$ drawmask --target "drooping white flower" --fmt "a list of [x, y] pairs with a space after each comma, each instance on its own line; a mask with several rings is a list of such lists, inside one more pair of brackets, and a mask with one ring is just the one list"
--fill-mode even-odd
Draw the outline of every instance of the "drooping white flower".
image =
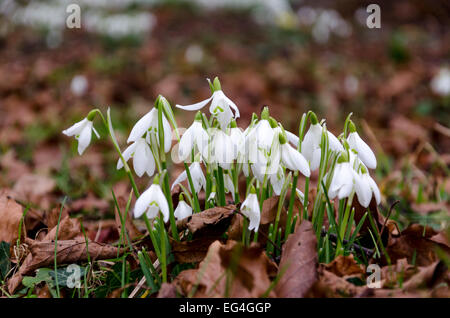
[[[151, 150], [145, 139], [141, 137], [134, 142], [126, 148], [122, 155], [125, 161], [128, 161], [132, 156], [133, 160], [133, 166], [136, 173], [140, 178], [145, 172], [150, 177], [154, 174], [155, 168], [155, 160]], [[123, 161], [119, 158], [117, 165], [118, 170], [123, 167]]]
[[192, 211], [193, 211], [191, 206], [187, 204], [184, 200], [180, 200], [177, 207], [174, 212], [174, 215], [177, 220], [181, 220], [186, 218], [192, 215]]
[[[321, 156], [321, 140], [324, 127], [318, 123], [316, 116], [311, 112], [311, 124], [309, 129], [306, 133], [303, 140], [301, 147], [301, 151], [302, 155], [306, 158], [310, 165], [311, 170], [314, 171], [319, 168]], [[339, 141], [331, 132], [327, 130], [328, 143], [330, 151], [342, 151], [343, 147]]]
[[76, 123], [67, 129], [62, 131], [62, 133], [68, 136], [74, 136], [78, 141], [78, 153], [81, 155], [89, 145], [91, 140], [92, 130], [96, 135], [99, 139], [99, 135], [93, 126], [93, 121], [89, 120], [88, 118], [84, 118], [84, 119]]
[[280, 195], [282, 187], [285, 181], [285, 175], [282, 167], [280, 165], [278, 168], [278, 171], [275, 173], [270, 174], [269, 179], [272, 186], [273, 190], [276, 195]]
[[[158, 137], [158, 109], [154, 108], [145, 115], [135, 124], [130, 133], [129, 137], [127, 141], [129, 143], [137, 140], [145, 135], [148, 131], [157, 135]], [[163, 127], [164, 141], [164, 150], [166, 153], [170, 151], [172, 140], [172, 131], [169, 123], [164, 114], [162, 114]], [[160, 138], [156, 138], [158, 143]]]
[[[245, 154], [245, 137], [243, 132], [240, 128], [236, 126], [236, 122], [233, 120], [231, 124], [230, 133], [230, 137], [234, 145], [234, 150], [233, 150], [236, 155], [236, 158], [242, 158]], [[239, 164], [243, 162], [238, 159]]]
[[193, 123], [185, 132], [181, 137], [178, 150], [178, 153], [180, 160], [184, 161], [188, 158], [195, 146], [197, 146], [197, 149], [202, 153], [207, 146], [209, 138], [208, 134], [202, 125], [201, 120], [201, 116], [199, 119], [198, 116], [202, 114], [197, 114], [196, 118]]
[[[235, 103], [225, 95], [221, 89], [220, 83], [216, 77], [213, 84], [214, 90], [211, 97], [205, 100], [194, 104], [182, 106], [177, 104], [176, 107], [182, 109], [190, 111], [198, 110], [202, 108], [211, 102], [209, 110], [212, 116], [214, 116], [218, 121], [222, 130], [225, 130], [228, 126], [232, 118], [239, 118], [240, 116], [239, 110]], [[234, 111], [234, 115], [231, 109], [231, 107]]]
[[358, 200], [360, 204], [364, 207], [368, 207], [372, 199], [372, 195], [374, 197], [377, 204], [380, 204], [381, 197], [379, 189], [375, 181], [370, 176], [368, 172], [363, 168], [362, 171], [355, 180], [355, 188]]
[[233, 181], [229, 173], [224, 173], [224, 181], [225, 193], [231, 193], [233, 200], [235, 200], [235, 189]]
[[335, 167], [334, 174], [333, 174], [331, 183], [328, 191], [328, 195], [330, 199], [335, 199], [337, 196], [339, 200], [348, 197], [355, 188], [355, 181], [358, 177], [357, 173], [353, 169], [349, 161], [345, 161], [343, 162], [338, 162]]
[[450, 95], [450, 70], [446, 68], [441, 68], [437, 75], [434, 76], [432, 80], [430, 85], [433, 92], [437, 94], [442, 96], [446, 96]]
[[354, 124], [350, 120], [349, 128], [350, 132], [347, 138], [347, 141], [351, 149], [354, 149], [357, 153], [358, 156], [361, 160], [368, 168], [372, 169], [376, 169], [377, 161], [375, 155], [371, 149], [360, 137], [356, 131]]
[[210, 163], [215, 163], [224, 169], [229, 170], [232, 162], [236, 159], [237, 155], [236, 150], [235, 152], [234, 144], [230, 136], [223, 131], [219, 129], [211, 129], [210, 132], [211, 138], [207, 148], [203, 155], [204, 160]]
[[139, 218], [141, 216], [145, 213], [149, 219], [153, 219], [157, 217], [159, 210], [163, 215], [163, 219], [166, 223], [169, 219], [169, 208], [167, 200], [163, 193], [159, 184], [154, 183], [144, 192], [141, 195], [136, 201], [134, 209], [134, 214], [135, 218]]
[[[198, 193], [200, 192], [202, 188], [206, 190], [206, 180], [202, 170], [199, 162], [195, 161], [189, 166], [189, 169], [191, 176], [195, 192]], [[172, 191], [175, 186], [176, 185], [186, 180], [187, 180], [187, 175], [186, 171], [183, 171], [176, 179], [172, 185], [171, 190], [172, 188]], [[190, 184], [189, 187], [191, 192], [194, 191], [190, 188]]]
[[310, 169], [308, 163], [303, 155], [298, 151], [288, 144], [286, 138], [283, 134], [279, 134], [280, 143], [281, 159], [282, 164], [287, 168], [293, 171], [298, 171], [302, 173], [305, 177], [310, 177]]
[[242, 204], [240, 209], [241, 209], [242, 214], [243, 214], [250, 219], [248, 220], [250, 220], [248, 229], [256, 231], [257, 233], [259, 228], [261, 215], [260, 210], [258, 199], [255, 191], [252, 185], [252, 190], [251, 188], [250, 192]]

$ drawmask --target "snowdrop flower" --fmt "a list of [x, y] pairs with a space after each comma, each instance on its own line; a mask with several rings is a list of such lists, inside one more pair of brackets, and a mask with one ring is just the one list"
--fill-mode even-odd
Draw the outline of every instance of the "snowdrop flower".
[[224, 181], [225, 193], [231, 193], [233, 200], [235, 200], [235, 189], [233, 181], [231, 177], [228, 172], [229, 171], [225, 171], [224, 176]]
[[[234, 145], [233, 149], [235, 154], [238, 154], [235, 156], [241, 158], [245, 153], [245, 137], [243, 132], [242, 132], [241, 128], [237, 127], [235, 119], [231, 121], [230, 130], [230, 137]], [[238, 160], [239, 163], [243, 162]]]
[[273, 190], [276, 195], [280, 195], [282, 187], [285, 181], [285, 175], [282, 167], [278, 165], [278, 169], [276, 173], [270, 174], [269, 179], [272, 186]]
[[347, 138], [347, 141], [351, 149], [356, 150], [358, 156], [361, 160], [367, 167], [371, 169], [375, 169], [377, 164], [376, 158], [373, 152], [370, 148], [360, 137], [356, 131], [356, 128], [352, 121], [349, 121], [349, 127], [350, 133]]
[[226, 170], [230, 169], [230, 164], [236, 159], [237, 155], [235, 149], [234, 144], [230, 136], [220, 129], [216, 129], [212, 128], [210, 132], [211, 138], [210, 142], [203, 153], [203, 157], [207, 162], [212, 163], [216, 163], [221, 167]]
[[[141, 137], [134, 142], [126, 148], [122, 155], [125, 161], [128, 161], [133, 156], [133, 166], [136, 173], [140, 178], [145, 172], [150, 177], [154, 174], [155, 168], [155, 160], [151, 150], [145, 139]], [[123, 161], [119, 158], [117, 165], [118, 170], [123, 167]]]
[[[322, 134], [324, 127], [322, 127], [318, 121], [316, 116], [314, 113], [310, 113], [310, 118], [311, 124], [309, 129], [306, 133], [303, 141], [301, 147], [301, 151], [302, 155], [306, 158], [310, 165], [311, 170], [313, 171], [319, 168], [321, 156], [321, 142]], [[338, 152], [343, 150], [343, 148], [339, 141], [332, 133], [327, 130], [327, 134], [329, 143], [330, 150]]]
[[[155, 133], [158, 137], [158, 112], [157, 108], [154, 108], [145, 115], [134, 125], [127, 141], [128, 143], [133, 142], [144, 136], [148, 131]], [[166, 153], [170, 151], [172, 140], [172, 131], [169, 123], [164, 114], [162, 116], [163, 125], [164, 141], [164, 150]], [[157, 138], [158, 143], [160, 138]]]
[[243, 214], [250, 219], [248, 220], [250, 220], [248, 229], [257, 232], [259, 227], [261, 214], [258, 200], [255, 189], [252, 185], [250, 192], [242, 204], [240, 209], [241, 209], [242, 214]]
[[145, 213], [149, 219], [153, 219], [157, 217], [159, 210], [163, 215], [163, 219], [166, 223], [169, 219], [169, 208], [167, 200], [163, 193], [159, 184], [159, 177], [158, 176], [154, 178], [154, 182], [136, 201], [134, 210], [134, 214], [135, 218], [139, 218], [141, 216]]
[[367, 171], [364, 166], [361, 166], [361, 172], [355, 180], [355, 188], [358, 200], [360, 204], [364, 207], [368, 207], [372, 199], [372, 195], [374, 197], [377, 204], [380, 204], [380, 192], [376, 182], [372, 179]]
[[199, 149], [200, 153], [204, 150], [207, 145], [209, 138], [208, 134], [202, 125], [201, 117], [201, 113], [199, 111], [195, 118], [194, 122], [185, 132], [182, 136], [180, 140], [178, 151], [179, 158], [184, 161], [188, 158], [195, 146]]
[[450, 95], [450, 70], [446, 68], [442, 68], [437, 75], [434, 76], [432, 80], [430, 85], [432, 90], [437, 94], [442, 96], [446, 96]]
[[186, 218], [192, 215], [192, 207], [190, 206], [185, 202], [182, 194], [180, 194], [180, 197], [178, 205], [174, 212], [174, 215], [177, 220], [181, 220]]
[[[191, 176], [195, 192], [198, 193], [200, 192], [202, 188], [206, 190], [206, 180], [202, 170], [199, 161], [195, 161], [190, 165], [189, 169]], [[187, 175], [186, 171], [183, 171], [176, 179], [172, 185], [171, 190], [172, 188], [172, 191], [175, 186], [176, 185], [186, 180], [187, 180]], [[189, 187], [192, 193], [193, 189], [190, 188], [190, 184]]]
[[338, 162], [335, 167], [328, 193], [330, 199], [338, 198], [339, 200], [348, 197], [354, 189], [355, 180], [358, 176], [351, 166], [350, 162], [346, 161], [348, 159], [344, 153], [338, 160]]
[[62, 131], [62, 133], [68, 136], [74, 136], [78, 141], [78, 153], [81, 155], [89, 145], [91, 140], [92, 130], [99, 139], [99, 135], [93, 126], [92, 115], [87, 115], [89, 116], [80, 121], [76, 123], [67, 129]]
[[287, 138], [283, 134], [279, 134], [280, 147], [281, 155], [281, 161], [284, 166], [289, 169], [293, 171], [300, 171], [305, 177], [310, 177], [310, 169], [308, 163], [303, 155], [287, 143]]
[[[213, 84], [209, 83], [211, 87], [214, 91], [211, 97], [203, 101], [190, 105], [183, 106], [177, 104], [176, 107], [182, 109], [190, 111], [198, 110], [202, 108], [211, 102], [209, 110], [212, 116], [214, 116], [218, 121], [222, 130], [225, 130], [229, 124], [232, 118], [239, 118], [240, 114], [238, 108], [235, 103], [228, 98], [223, 92], [219, 81], [217, 77], [214, 80]], [[234, 110], [234, 115], [230, 108], [230, 107]]]

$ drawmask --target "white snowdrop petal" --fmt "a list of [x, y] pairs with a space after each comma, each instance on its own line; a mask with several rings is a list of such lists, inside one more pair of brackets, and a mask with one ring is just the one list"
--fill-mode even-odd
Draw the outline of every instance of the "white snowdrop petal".
[[143, 139], [139, 140], [137, 143], [135, 151], [133, 158], [133, 166], [136, 174], [140, 177], [146, 172], [147, 164], [147, 158], [146, 147], [148, 147]]
[[177, 104], [176, 107], [184, 110], [193, 111], [198, 110], [202, 108], [208, 104], [211, 100], [213, 96], [211, 96], [211, 97], [207, 99], [197, 103], [189, 105], [185, 105], [185, 106]]
[[129, 143], [137, 140], [145, 134], [150, 127], [156, 116], [157, 118], [157, 112], [155, 108], [153, 108], [153, 109], [136, 122], [136, 123], [132, 129], [128, 138], [127, 142]]
[[62, 131], [62, 133], [70, 137], [70, 136], [79, 135], [83, 129], [89, 119], [85, 118], [84, 119], [74, 124], [70, 127], [69, 128]]
[[[136, 143], [134, 142], [126, 148], [124, 152], [123, 151], [122, 156], [126, 162], [127, 161], [131, 158], [131, 157], [136, 147]], [[117, 163], [117, 167], [116, 167], [118, 170], [122, 168], [123, 167], [123, 163], [121, 159], [122, 158], [119, 158]]]
[[187, 175], [186, 171], [183, 171], [176, 179], [173, 183], [171, 189], [172, 191], [174, 187], [178, 184], [179, 184], [187, 179]]
[[85, 125], [79, 136], [78, 141], [78, 151], [81, 156], [82, 154], [89, 145], [90, 141], [91, 141], [92, 129], [92, 122], [88, 121]]

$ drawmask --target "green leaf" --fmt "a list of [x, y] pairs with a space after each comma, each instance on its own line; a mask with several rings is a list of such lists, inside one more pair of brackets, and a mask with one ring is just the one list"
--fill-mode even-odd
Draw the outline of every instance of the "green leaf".
[[52, 278], [49, 273], [53, 271], [53, 269], [46, 268], [42, 268], [37, 270], [36, 275], [35, 277], [27, 276], [23, 277], [22, 283], [23, 285], [29, 288], [33, 288], [34, 286], [39, 284], [43, 282], [52, 282]]

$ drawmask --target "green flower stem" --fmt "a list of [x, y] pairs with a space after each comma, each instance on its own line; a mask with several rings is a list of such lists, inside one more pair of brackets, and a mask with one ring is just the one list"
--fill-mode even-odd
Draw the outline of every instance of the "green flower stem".
[[[306, 220], [308, 219], [308, 206], [309, 200], [308, 202], [309, 189], [309, 185], [310, 179], [311, 178], [307, 177], [305, 179], [305, 184], [303, 208], [303, 219]], [[301, 218], [301, 212], [299, 209], [299, 218]]]
[[190, 170], [186, 162], [184, 162], [185, 169], [187, 176], [189, 184], [194, 202], [194, 211], [197, 213], [201, 211], [200, 205], [199, 203], [198, 196], [196, 192], [194, 187]]
[[218, 166], [217, 174], [218, 176], [218, 182], [219, 186], [217, 190], [219, 195], [219, 201], [221, 206], [225, 206], [226, 204], [225, 191], [224, 180], [223, 171], [222, 167]]
[[286, 240], [289, 234], [290, 234], [292, 221], [293, 209], [296, 193], [296, 187], [298, 179], [298, 171], [294, 172], [294, 176], [292, 184], [290, 200], [289, 199], [288, 213], [286, 226], [285, 235], [284, 239]]
[[166, 244], [166, 234], [164, 224], [164, 222], [161, 215], [159, 217], [159, 226], [160, 230], [164, 235], [161, 236], [161, 257], [162, 279], [163, 283], [167, 283], [167, 263]]

